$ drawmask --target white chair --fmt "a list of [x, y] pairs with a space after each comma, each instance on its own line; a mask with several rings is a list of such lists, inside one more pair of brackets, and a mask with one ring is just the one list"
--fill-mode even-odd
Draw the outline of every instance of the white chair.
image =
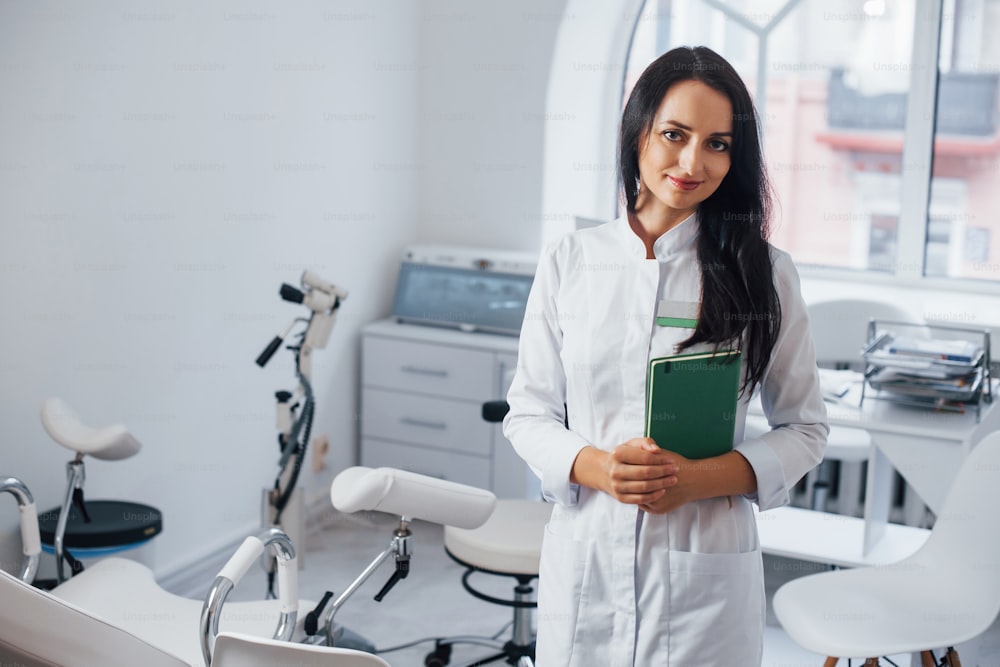
[[997, 528], [1000, 517], [1000, 431], [987, 435], [968, 455], [951, 485], [950, 490], [928, 540], [915, 554], [899, 562], [877, 567], [832, 571], [801, 577], [780, 587], [773, 597], [774, 613], [790, 637], [804, 648], [828, 656], [825, 667], [833, 667], [841, 656], [868, 658], [866, 665], [878, 665], [878, 656], [920, 652], [924, 667], [935, 665], [932, 649], [946, 648], [945, 666], [959, 667], [955, 646], [978, 636], [991, 626], [1000, 611], [1000, 533]]

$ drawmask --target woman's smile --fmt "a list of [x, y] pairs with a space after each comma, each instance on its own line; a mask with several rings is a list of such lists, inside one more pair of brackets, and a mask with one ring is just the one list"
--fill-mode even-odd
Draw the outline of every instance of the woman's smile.
[[688, 191], [696, 189], [703, 181], [682, 179], [667, 175], [668, 180], [676, 187], [681, 190]]

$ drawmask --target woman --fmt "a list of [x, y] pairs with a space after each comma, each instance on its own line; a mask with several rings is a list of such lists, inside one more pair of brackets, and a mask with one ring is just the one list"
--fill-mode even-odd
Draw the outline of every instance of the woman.
[[[765, 611], [762, 561], [751, 501], [764, 510], [788, 503], [789, 489], [820, 460], [828, 430], [798, 277], [788, 255], [767, 244], [769, 199], [753, 105], [745, 86], [729, 63], [708, 48], [676, 48], [654, 61], [638, 80], [622, 116], [619, 156], [626, 215], [612, 223], [570, 234], [551, 246], [540, 259], [521, 333], [518, 368], [507, 398], [511, 408], [503, 429], [519, 454], [539, 475], [545, 497], [556, 504], [544, 539], [539, 584], [537, 666], [595, 665], [733, 667], [760, 664]], [[742, 350], [742, 379], [734, 451], [694, 462], [659, 446], [643, 436], [647, 366], [652, 357], [733, 347]], [[772, 430], [758, 438], [743, 439], [743, 426], [750, 393], [759, 389]]]

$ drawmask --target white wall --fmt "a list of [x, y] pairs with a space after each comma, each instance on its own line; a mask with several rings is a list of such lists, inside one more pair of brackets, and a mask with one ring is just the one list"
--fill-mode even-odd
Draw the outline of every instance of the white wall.
[[[53, 1], [0, 3], [0, 307], [4, 320], [0, 360], [0, 474], [18, 475], [31, 487], [42, 510], [60, 503], [68, 452], [46, 437], [37, 416], [44, 396], [60, 394], [94, 424], [124, 421], [145, 444], [142, 453], [125, 462], [88, 461], [88, 496], [120, 497], [149, 503], [164, 510], [165, 532], [152, 543], [152, 566], [162, 576], [179, 570], [258, 525], [260, 488], [271, 481], [277, 456], [273, 424], [273, 391], [294, 386], [291, 353], [281, 351], [264, 371], [253, 360], [278, 329], [305, 310], [277, 298], [280, 282], [295, 282], [307, 267], [350, 291], [328, 346], [315, 354], [316, 429], [332, 439], [327, 472], [304, 479], [313, 498], [324, 496], [333, 472], [355, 462], [359, 327], [387, 313], [400, 249], [416, 238], [418, 100], [416, 11], [412, 2], [200, 2], [196, 0], [115, 0], [82, 4]], [[9, 548], [16, 514], [12, 504], [0, 517]], [[13, 569], [8, 548], [0, 567]]]
[[418, 143], [419, 165], [418, 175], [419, 235], [422, 241], [521, 250], [538, 250], [542, 218], [542, 160], [545, 130], [563, 122], [562, 114], [548, 115], [545, 102], [553, 51], [566, 0], [508, 0], [504, 2], [469, 2], [465, 0], [428, 0], [420, 4], [420, 117]]

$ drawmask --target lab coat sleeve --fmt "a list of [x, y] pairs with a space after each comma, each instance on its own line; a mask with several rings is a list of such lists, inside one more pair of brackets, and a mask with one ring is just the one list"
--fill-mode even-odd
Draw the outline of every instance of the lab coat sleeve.
[[760, 387], [762, 407], [771, 429], [760, 437], [747, 439], [735, 447], [748, 461], [756, 474], [757, 490], [751, 497], [762, 511], [788, 504], [790, 489], [821, 460], [829, 432], [806, 309], [800, 291], [798, 274], [789, 256], [781, 251], [773, 250], [775, 283], [781, 305], [781, 325], [771, 359]]
[[562, 334], [559, 307], [560, 266], [566, 266], [566, 261], [559, 262], [559, 255], [568, 251], [564, 243], [542, 253], [527, 302], [525, 315], [520, 334], [517, 368], [507, 398], [510, 408], [503, 425], [504, 434], [541, 481], [542, 494], [546, 500], [566, 505], [576, 505], [579, 495], [579, 486], [570, 482], [571, 468], [580, 450], [590, 443], [565, 427], [566, 376], [561, 359]]

